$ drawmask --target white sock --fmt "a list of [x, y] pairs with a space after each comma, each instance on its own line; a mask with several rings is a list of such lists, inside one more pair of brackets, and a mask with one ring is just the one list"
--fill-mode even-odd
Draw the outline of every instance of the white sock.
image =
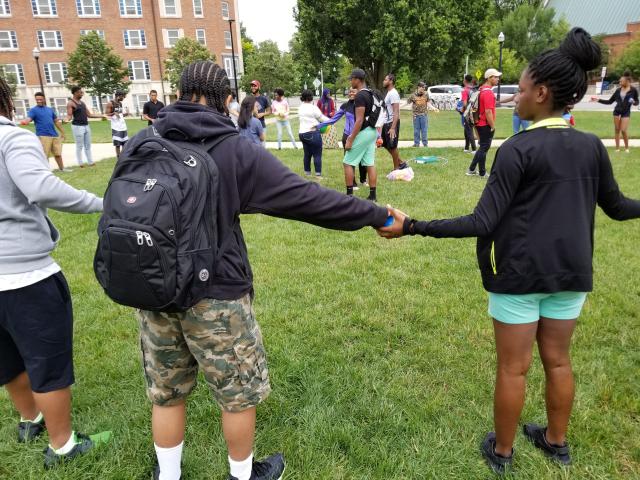
[[70, 437], [66, 443], [60, 448], [58, 449], [54, 449], [49, 443], [49, 446], [55, 453], [59, 455], [63, 455], [67, 454], [73, 449], [77, 442], [76, 436], [74, 431], [73, 430], [70, 436]]
[[39, 412], [35, 419], [32, 420], [23, 418], [21, 416], [20, 422], [27, 422], [36, 423], [40, 423], [42, 422], [44, 418], [42, 412]]
[[228, 458], [229, 463], [230, 467], [230, 475], [240, 480], [249, 480], [252, 472], [253, 454], [251, 454], [248, 458], [242, 461], [235, 461], [229, 457]]
[[157, 446], [154, 442], [154, 445], [160, 469], [160, 473], [159, 480], [179, 480], [181, 473], [181, 460], [184, 443], [182, 441], [179, 445], [169, 448], [164, 448]]

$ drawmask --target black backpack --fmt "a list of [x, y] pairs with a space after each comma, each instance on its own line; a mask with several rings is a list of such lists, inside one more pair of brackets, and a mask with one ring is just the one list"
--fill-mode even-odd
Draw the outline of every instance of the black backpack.
[[370, 112], [365, 112], [365, 117], [363, 122], [362, 129], [369, 127], [376, 128], [382, 126], [385, 119], [387, 109], [383, 98], [376, 92], [367, 88], [363, 88], [362, 90], [367, 92], [371, 95], [372, 105]]
[[201, 144], [162, 138], [152, 125], [136, 135], [126, 146], [117, 163], [104, 196], [104, 210], [98, 226], [98, 244], [94, 259], [95, 275], [107, 295], [117, 303], [146, 310], [170, 312], [184, 311], [208, 295], [212, 279], [218, 247], [217, 215], [219, 171], [208, 150], [228, 136], [223, 136]]

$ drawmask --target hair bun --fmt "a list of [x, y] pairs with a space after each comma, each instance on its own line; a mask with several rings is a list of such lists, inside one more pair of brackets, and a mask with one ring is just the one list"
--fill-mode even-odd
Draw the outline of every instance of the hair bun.
[[592, 40], [591, 35], [582, 28], [577, 27], [570, 30], [565, 38], [559, 47], [560, 52], [568, 56], [576, 62], [585, 72], [593, 70], [600, 66], [602, 58], [600, 48], [598, 44]]

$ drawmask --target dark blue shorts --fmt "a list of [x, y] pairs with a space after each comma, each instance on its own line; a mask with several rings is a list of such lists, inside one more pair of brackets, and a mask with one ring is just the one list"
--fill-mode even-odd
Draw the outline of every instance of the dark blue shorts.
[[26, 370], [31, 383], [32, 390], [37, 393], [45, 393], [65, 388], [74, 383], [72, 351], [73, 323], [72, 303], [68, 286], [63, 273], [59, 272], [30, 286], [18, 289], [0, 292], [0, 385], [5, 385]]
[[613, 115], [614, 116], [618, 116], [622, 118], [630, 118], [631, 112], [629, 111], [625, 113], [623, 113], [619, 111], [614, 110]]

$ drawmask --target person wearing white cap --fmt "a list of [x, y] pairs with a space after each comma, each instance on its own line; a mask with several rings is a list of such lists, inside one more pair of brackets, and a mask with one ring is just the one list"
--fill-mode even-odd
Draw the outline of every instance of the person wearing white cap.
[[[498, 85], [502, 73], [492, 67], [485, 72], [485, 82], [480, 88], [478, 109], [479, 113], [479, 121], [475, 124], [479, 139], [479, 147], [475, 154], [466, 175], [478, 175], [486, 179], [486, 158], [488, 150], [490, 149], [495, 130], [496, 106], [496, 101], [491, 87]], [[477, 174], [475, 170], [477, 165], [479, 169]]]

